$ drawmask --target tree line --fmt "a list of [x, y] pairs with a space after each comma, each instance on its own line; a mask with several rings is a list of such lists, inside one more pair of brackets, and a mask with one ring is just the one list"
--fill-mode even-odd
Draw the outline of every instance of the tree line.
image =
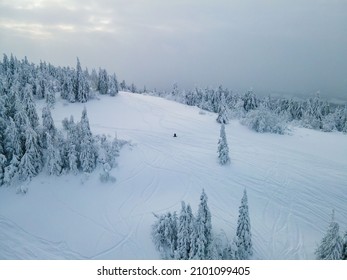
[[226, 124], [232, 118], [240, 119], [242, 124], [259, 133], [267, 132], [281, 134], [285, 133], [289, 124], [319, 130], [326, 132], [337, 131], [347, 133], [347, 105], [336, 104], [323, 100], [318, 93], [311, 97], [306, 99], [278, 97], [269, 96], [262, 98], [258, 97], [251, 89], [243, 94], [234, 93], [228, 89], [221, 86], [217, 88], [201, 88], [197, 87], [192, 90], [180, 90], [175, 83], [171, 91], [149, 91], [147, 94], [163, 97], [185, 104], [192, 106], [196, 106], [204, 110], [218, 113], [217, 122]]

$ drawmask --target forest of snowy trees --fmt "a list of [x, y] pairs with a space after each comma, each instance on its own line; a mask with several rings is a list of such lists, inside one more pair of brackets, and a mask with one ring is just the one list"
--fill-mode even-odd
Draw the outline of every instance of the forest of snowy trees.
[[[75, 175], [79, 172], [90, 173], [100, 164], [102, 171], [100, 177], [101, 181], [115, 180], [108, 173], [116, 164], [115, 158], [118, 156], [120, 147], [124, 142], [117, 139], [109, 140], [105, 135], [99, 136], [92, 135], [86, 109], [83, 110], [81, 120], [76, 123], [72, 117], [63, 121], [64, 130], [58, 130], [55, 125], [51, 114], [51, 110], [58, 95], [70, 102], [86, 102], [98, 92], [115, 96], [118, 92], [118, 83], [115, 75], [109, 76], [105, 70], [99, 69], [99, 76], [94, 69], [90, 75], [87, 69], [83, 71], [78, 57], [76, 69], [55, 67], [42, 61], [38, 66], [28, 62], [26, 58], [20, 61], [13, 56], [4, 55], [3, 60], [0, 64], [0, 185], [14, 185], [18, 182], [29, 180], [43, 171], [50, 175], [58, 175], [71, 172]], [[35, 100], [44, 99], [47, 105], [42, 109], [41, 120], [36, 109]], [[18, 191], [26, 192], [26, 188], [22, 187]]]
[[207, 202], [208, 198], [203, 189], [201, 196], [197, 214], [194, 217], [190, 205], [182, 201], [180, 214], [168, 212], [161, 215], [154, 215], [157, 219], [152, 228], [152, 238], [156, 248], [163, 259], [189, 260], [190, 259], [200, 260], [219, 259], [248, 259], [253, 255], [251, 226], [249, 216], [247, 193], [245, 189], [241, 202], [237, 224], [237, 230], [235, 236], [229, 239], [225, 236], [215, 235], [212, 228], [211, 214]]

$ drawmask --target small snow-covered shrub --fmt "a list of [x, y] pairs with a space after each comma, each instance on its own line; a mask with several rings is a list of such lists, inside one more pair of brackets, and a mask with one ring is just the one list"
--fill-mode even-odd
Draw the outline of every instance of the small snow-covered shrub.
[[284, 134], [287, 129], [287, 125], [282, 116], [278, 115], [263, 107], [259, 107], [258, 109], [252, 110], [247, 113], [243, 119], [241, 119], [241, 124], [245, 125], [251, 129], [257, 132], [264, 133], [268, 132], [278, 134]]
[[336, 130], [336, 121], [333, 114], [329, 114], [323, 118], [322, 125], [322, 130], [325, 132], [330, 132]]
[[112, 183], [116, 182], [116, 178], [110, 175], [109, 172], [111, 171], [111, 167], [108, 163], [104, 163], [103, 166], [103, 170], [100, 175], [100, 177], [99, 177], [101, 182], [104, 183], [110, 182]]

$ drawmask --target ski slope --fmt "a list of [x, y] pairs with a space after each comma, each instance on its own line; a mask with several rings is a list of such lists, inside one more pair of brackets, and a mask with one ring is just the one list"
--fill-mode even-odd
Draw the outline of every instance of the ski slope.
[[[104, 96], [84, 104], [69, 104], [59, 99], [52, 113], [57, 127], [61, 127], [61, 120], [72, 115], [79, 121], [84, 105], [87, 109], [91, 128], [94, 134], [106, 134], [130, 141], [130, 145], [122, 148], [117, 167], [110, 172], [118, 179], [115, 183], [100, 183], [98, 170], [89, 175], [49, 177], [43, 173], [27, 184], [28, 192], [24, 195], [17, 195], [14, 188], [0, 187], [0, 259], [158, 259], [159, 255], [152, 244], [150, 233], [155, 218], [152, 213], [162, 213], [166, 211], [179, 211], [182, 199], [191, 204], [193, 211], [197, 211], [201, 191], [204, 187], [208, 196], [214, 234], [224, 234], [231, 240], [236, 232], [238, 209], [244, 188], [247, 188], [255, 254], [254, 259], [313, 259], [316, 245], [321, 239], [328, 225], [332, 208], [336, 210], [336, 218], [343, 231], [347, 230], [347, 136], [339, 133], [327, 133], [301, 128], [292, 128], [289, 135], [258, 134], [234, 121], [226, 126], [231, 162], [230, 166], [220, 166], [217, 162], [217, 145], [220, 127], [216, 120], [216, 115], [199, 109], [159, 98], [122, 92], [116, 97]], [[177, 133], [178, 138], [173, 138], [173, 133]], [[38, 104], [38, 108], [42, 108], [43, 104]]]

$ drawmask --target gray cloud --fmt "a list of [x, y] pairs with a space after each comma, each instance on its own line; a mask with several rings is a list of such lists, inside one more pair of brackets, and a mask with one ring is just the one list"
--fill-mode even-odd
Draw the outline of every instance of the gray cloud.
[[154, 0], [148, 1], [141, 0], [57, 1], [39, 1], [1, 0], [0, 5], [0, 48], [2, 52], [8, 53], [12, 52], [19, 57], [27, 55], [29, 59], [36, 61], [43, 59], [58, 65], [74, 65], [78, 55], [84, 67], [105, 67], [111, 72], [116, 72], [120, 78], [141, 86], [145, 84], [149, 87], [168, 88], [176, 81], [182, 87], [205, 86], [222, 84], [232, 89], [243, 90], [252, 87], [259, 92], [286, 92], [310, 94], [318, 90], [324, 95], [347, 97], [347, 1], [332, 0], [276, 1], [223, 0], [213, 1]]

